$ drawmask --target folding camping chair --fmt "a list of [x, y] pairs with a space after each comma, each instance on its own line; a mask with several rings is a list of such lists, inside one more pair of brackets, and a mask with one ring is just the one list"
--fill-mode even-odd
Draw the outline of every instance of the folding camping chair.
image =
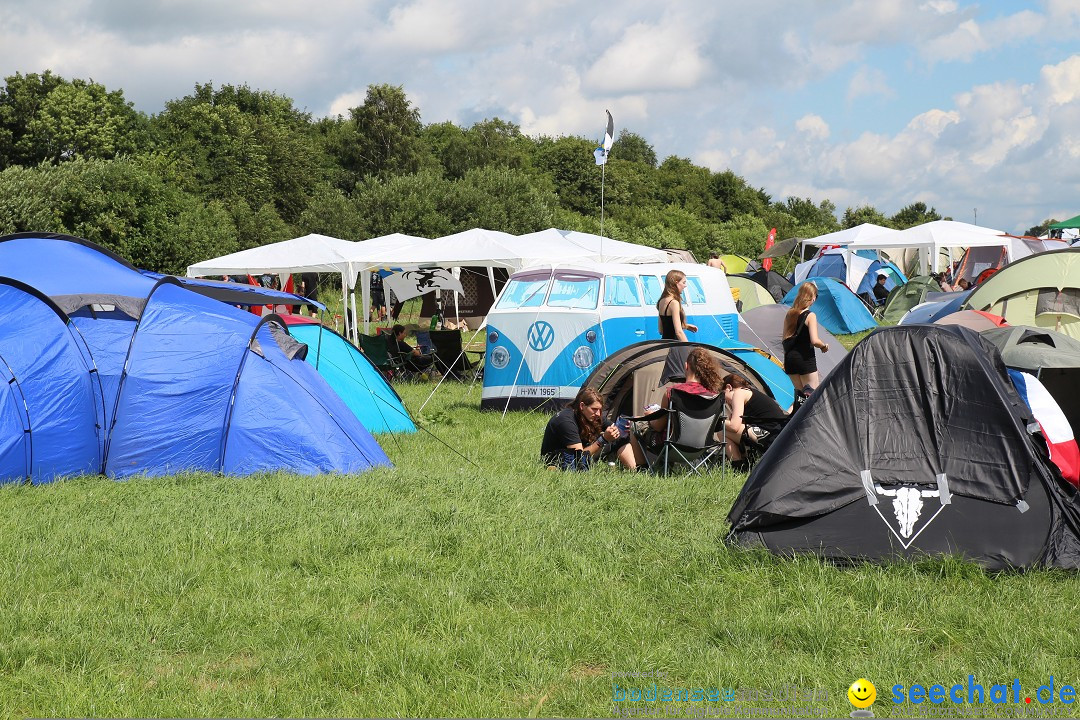
[[431, 330], [429, 336], [434, 352], [436, 367], [446, 376], [462, 381], [473, 376], [475, 365], [467, 356], [463, 348], [461, 332], [457, 330]]
[[391, 355], [387, 341], [387, 336], [381, 335], [373, 335], [359, 334], [360, 349], [372, 363], [388, 380], [392, 380], [401, 375], [405, 374], [404, 364], [396, 354]]
[[719, 452], [722, 462], [726, 446], [723, 440], [717, 440], [716, 433], [723, 428], [726, 411], [723, 393], [714, 397], [691, 394], [672, 388], [670, 395], [669, 406], [632, 420], [652, 420], [667, 416], [667, 423], [664, 440], [658, 452], [650, 459], [650, 452], [646, 452], [646, 457], [649, 461], [649, 470], [655, 472], [658, 466], [663, 468], [663, 475], [668, 475], [672, 464], [684, 463], [694, 474], [702, 474], [709, 462]]

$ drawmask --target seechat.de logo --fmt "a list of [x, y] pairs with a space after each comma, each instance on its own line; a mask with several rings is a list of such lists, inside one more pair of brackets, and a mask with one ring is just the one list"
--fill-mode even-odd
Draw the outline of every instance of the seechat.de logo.
[[532, 324], [528, 331], [528, 343], [531, 349], [538, 352], [543, 351], [551, 347], [554, 341], [554, 330], [551, 324], [545, 321], [537, 321]]

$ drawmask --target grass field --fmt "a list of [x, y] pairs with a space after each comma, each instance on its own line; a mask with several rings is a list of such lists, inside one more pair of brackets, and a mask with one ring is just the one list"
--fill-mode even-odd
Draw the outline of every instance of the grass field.
[[[279, 474], [238, 479], [201, 475], [119, 482], [95, 477], [0, 490], [0, 624], [0, 713], [4, 716], [611, 716], [618, 706], [657, 707], [655, 703], [612, 703], [613, 685], [733, 688], [739, 698], [792, 686], [819, 692], [815, 705], [836, 717], [850, 713], [845, 690], [859, 676], [877, 684], [876, 716], [921, 715], [940, 706], [895, 706], [888, 700], [892, 684], [964, 683], [971, 673], [986, 687], [1018, 678], [1027, 694], [1054, 676], [1056, 685], [1077, 680], [1080, 639], [1073, 627], [1080, 585], [1074, 575], [1056, 572], [992, 575], [953, 560], [841, 569], [809, 558], [787, 560], [726, 547], [726, 513], [745, 476], [658, 477], [601, 469], [575, 475], [541, 470], [536, 457], [546, 415], [479, 413], [479, 386], [443, 385], [419, 417], [432, 434], [380, 438], [397, 467], [356, 476], [303, 478]], [[961, 716], [1034, 709], [1074, 717], [1071, 706], [963, 706]], [[416, 384], [401, 388], [408, 407], [418, 409], [434, 385]], [[666, 705], [665, 714], [700, 713], [702, 702]], [[750, 705], [784, 715], [784, 703], [759, 698]], [[744, 703], [720, 703], [719, 715], [738, 715]], [[657, 680], [634, 680], [623, 673], [660, 673]]]

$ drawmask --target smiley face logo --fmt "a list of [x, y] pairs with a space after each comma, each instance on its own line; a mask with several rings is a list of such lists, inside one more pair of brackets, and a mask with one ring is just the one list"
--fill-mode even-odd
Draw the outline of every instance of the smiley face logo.
[[873, 684], [864, 678], [861, 678], [852, 683], [848, 690], [848, 699], [853, 706], [859, 709], [864, 709], [873, 704], [876, 699], [876, 689]]

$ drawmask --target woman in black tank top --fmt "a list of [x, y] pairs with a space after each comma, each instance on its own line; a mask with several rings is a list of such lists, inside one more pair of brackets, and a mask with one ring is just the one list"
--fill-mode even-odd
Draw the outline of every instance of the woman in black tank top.
[[806, 281], [800, 287], [792, 308], [786, 313], [783, 329], [784, 370], [791, 380], [796, 391], [802, 391], [808, 386], [815, 390], [820, 381], [817, 369], [815, 348], [820, 348], [824, 352], [828, 351], [828, 344], [820, 340], [818, 335], [816, 315], [808, 309], [817, 300], [817, 287], [812, 281]]
[[687, 341], [686, 331], [698, 332], [697, 326], [686, 322], [686, 315], [681, 303], [681, 294], [687, 285], [686, 274], [678, 270], [670, 270], [666, 277], [664, 290], [657, 304], [658, 316], [658, 329], [662, 339]]

